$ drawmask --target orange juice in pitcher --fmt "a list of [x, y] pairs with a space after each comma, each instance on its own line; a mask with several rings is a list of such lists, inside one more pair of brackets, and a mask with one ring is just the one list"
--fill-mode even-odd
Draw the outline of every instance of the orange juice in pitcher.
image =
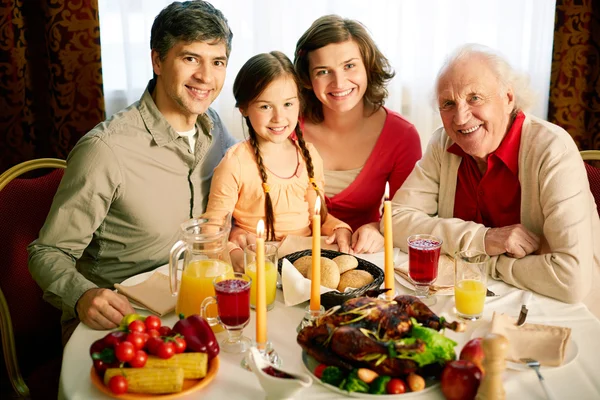
[[[193, 314], [200, 314], [200, 307], [204, 299], [215, 295], [213, 281], [215, 277], [225, 274], [233, 275], [233, 269], [227, 260], [226, 244], [228, 239], [230, 228], [230, 215], [226, 215], [226, 220], [218, 221], [202, 218], [194, 218], [180, 225], [183, 232], [182, 237], [173, 247], [170, 254], [170, 268], [171, 292], [177, 296], [176, 312], [183, 314], [187, 317]], [[222, 327], [217, 322], [217, 307], [211, 306], [208, 310], [208, 316], [207, 320], [215, 332], [221, 331]], [[181, 283], [176, 279], [179, 260], [183, 253], [183, 268], [181, 272]]]

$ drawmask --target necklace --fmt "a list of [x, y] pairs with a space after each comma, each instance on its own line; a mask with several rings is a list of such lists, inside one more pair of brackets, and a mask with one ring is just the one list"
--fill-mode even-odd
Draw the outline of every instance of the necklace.
[[300, 161], [298, 151], [297, 149], [296, 152], [297, 162], [295, 170], [289, 177], [285, 177], [281, 176], [273, 171], [267, 166], [265, 164], [266, 169], [272, 174], [281, 179], [289, 179], [297, 175], [300, 165]]

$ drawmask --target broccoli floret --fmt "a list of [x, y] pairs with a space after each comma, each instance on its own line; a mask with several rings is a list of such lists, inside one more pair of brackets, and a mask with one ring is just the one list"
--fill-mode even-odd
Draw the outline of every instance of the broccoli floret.
[[343, 380], [344, 380], [345, 376], [344, 372], [338, 367], [334, 366], [327, 366], [323, 371], [321, 378], [322, 382], [330, 384], [339, 387]]
[[391, 379], [391, 377], [389, 376], [379, 376], [370, 384], [369, 391], [370, 394], [384, 394], [388, 393], [386, 388], [388, 383]]
[[369, 385], [360, 379], [357, 374], [358, 369], [354, 369], [340, 386], [340, 389], [345, 390], [349, 392], [355, 392], [368, 393], [369, 389]]

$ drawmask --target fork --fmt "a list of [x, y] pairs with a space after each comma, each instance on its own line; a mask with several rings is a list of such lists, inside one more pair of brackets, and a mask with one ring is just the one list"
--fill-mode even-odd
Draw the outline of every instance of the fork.
[[547, 399], [551, 400], [555, 400], [555, 398], [550, 391], [544, 379], [539, 370], [540, 366], [540, 364], [538, 361], [531, 358], [521, 358], [521, 362], [525, 363], [528, 367], [532, 368], [537, 374], [541, 385], [546, 395]]

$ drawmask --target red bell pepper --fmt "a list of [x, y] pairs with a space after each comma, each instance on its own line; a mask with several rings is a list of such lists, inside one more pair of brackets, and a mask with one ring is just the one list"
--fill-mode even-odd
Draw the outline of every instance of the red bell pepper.
[[185, 339], [187, 346], [187, 351], [207, 353], [209, 359], [211, 359], [218, 355], [219, 351], [220, 351], [218, 343], [212, 330], [206, 320], [196, 314], [185, 318], [183, 314], [179, 314], [180, 319], [173, 328], [173, 333], [181, 334]]

